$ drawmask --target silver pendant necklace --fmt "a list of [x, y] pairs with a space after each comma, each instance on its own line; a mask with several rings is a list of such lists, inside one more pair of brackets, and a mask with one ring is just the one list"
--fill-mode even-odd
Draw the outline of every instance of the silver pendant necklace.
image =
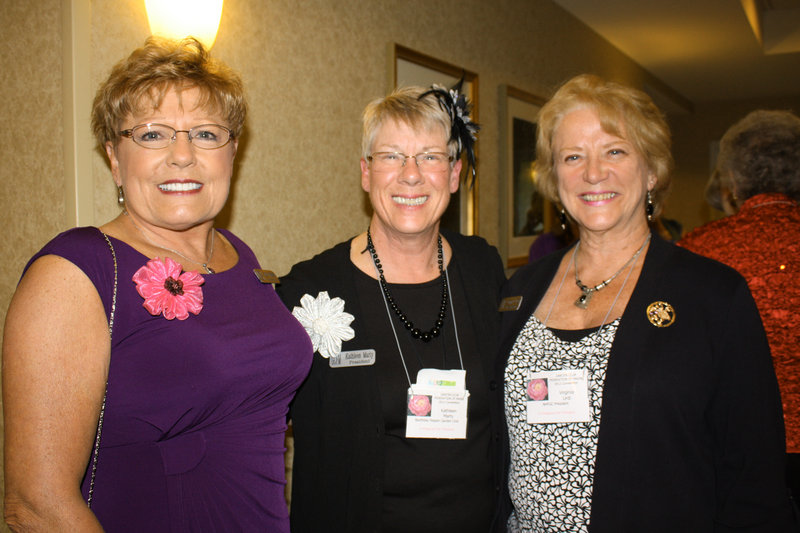
[[[638, 252], [630, 262], [630, 268], [621, 285], [611, 305], [605, 315], [598, 328], [594, 333], [597, 339], [597, 343], [593, 344], [593, 349], [598, 348], [601, 341], [600, 334], [608, 325], [607, 321], [612, 312], [634, 269], [636, 257], [640, 254]], [[542, 327], [546, 328], [548, 322], [569, 271], [569, 264], [562, 277], [555, 294], [552, 302], [542, 323]], [[577, 250], [577, 244], [574, 249], [571, 257], [573, 265]], [[650, 235], [645, 242], [645, 244], [649, 241]], [[643, 249], [643, 245], [639, 252]]]
[[586, 309], [594, 293], [605, 287], [613, 281], [623, 270], [637, 259], [649, 241], [652, 234], [648, 234], [644, 242], [628, 261], [616, 272], [611, 277], [592, 287], [588, 287], [582, 283], [578, 276], [577, 263], [577, 251], [580, 244], [580, 240], [576, 245], [575, 251], [573, 254], [573, 262], [575, 282], [582, 293], [574, 303], [575, 306], [582, 309]]
[[195, 260], [174, 249], [158, 244], [152, 241], [135, 222], [125, 209], [123, 212], [129, 219], [137, 230], [148, 243], [154, 247], [169, 251], [190, 262], [201, 266], [204, 270], [206, 274], [216, 274], [215, 270], [208, 266], [212, 259], [214, 250], [215, 233], [217, 233], [212, 227], [210, 247], [208, 256], [205, 262]]

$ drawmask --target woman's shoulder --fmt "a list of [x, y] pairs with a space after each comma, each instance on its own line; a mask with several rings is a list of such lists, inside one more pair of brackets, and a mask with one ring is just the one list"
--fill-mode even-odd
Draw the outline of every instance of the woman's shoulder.
[[343, 259], [349, 258], [349, 252], [351, 240], [350, 239], [336, 245], [313, 256], [312, 258], [301, 261], [293, 265], [287, 277], [294, 276], [301, 274], [312, 274], [327, 269], [340, 267], [342, 263]]
[[349, 259], [350, 239], [318, 254], [311, 258], [297, 263], [291, 268], [288, 274], [280, 277], [280, 283], [275, 287], [278, 293], [285, 303], [299, 301], [299, 297], [304, 293], [317, 290], [326, 290], [333, 285], [341, 286], [347, 278], [345, 270], [352, 265]]
[[515, 287], [521, 287], [531, 283], [542, 283], [554, 275], [557, 270], [562, 258], [572, 247], [569, 246], [550, 253], [543, 257], [518, 268], [511, 276], [507, 284], [508, 288]]
[[704, 271], [727, 271], [735, 273], [735, 270], [718, 261], [697, 253], [678, 244], [666, 241], [658, 237], [654, 237], [653, 242], [653, 246], [663, 250], [670, 254], [670, 260], [680, 264], [684, 264], [690, 266], [694, 269], [700, 269]]
[[86, 246], [107, 245], [102, 233], [99, 228], [92, 226], [84, 226], [82, 227], [75, 227], [62, 232], [50, 240], [42, 249], [67, 247], [68, 248]]
[[[112, 238], [108, 237], [96, 227], [76, 227], [61, 233], [45, 244], [43, 248], [33, 256], [23, 270], [23, 276], [37, 259], [46, 256], [58, 256], [68, 261], [85, 274], [95, 287], [101, 298], [108, 314], [110, 310], [113, 286], [117, 270], [117, 253], [112, 244]], [[63, 268], [63, 266], [54, 266], [51, 268]]]
[[453, 251], [454, 256], [458, 258], [468, 258], [470, 264], [475, 264], [480, 265], [480, 268], [487, 269], [493, 268], [501, 272], [503, 271], [502, 260], [496, 247], [490, 244], [482, 237], [473, 235], [469, 236], [446, 230], [442, 230], [442, 234], [449, 243]]
[[717, 249], [720, 244], [720, 239], [726, 237], [731, 230], [732, 217], [725, 217], [720, 219], [712, 221], [691, 230], [678, 241], [677, 245], [697, 253], [708, 255], [713, 255], [713, 251]]
[[733, 268], [714, 259], [699, 254], [684, 247], [654, 237], [653, 241], [652, 268], [660, 270], [658, 277], [667, 280], [671, 279], [678, 283], [687, 284], [693, 287], [710, 288], [714, 291], [747, 283], [740, 273]]
[[488, 243], [483, 237], [472, 235], [465, 235], [448, 230], [442, 229], [441, 233], [455, 251], [461, 250], [486, 254], [499, 255], [496, 248]]
[[98, 228], [86, 226], [73, 228], [59, 234], [47, 243], [33, 256], [25, 267], [25, 272], [33, 262], [45, 255], [55, 255], [66, 259], [80, 267], [85, 264], [93, 262], [98, 256], [97, 251], [102, 250], [108, 250], [109, 246], [103, 234]]
[[477, 236], [466, 236], [458, 233], [442, 230], [442, 234], [451, 246], [456, 267], [464, 277], [470, 279], [475, 283], [487, 283], [498, 291], [506, 279], [502, 260], [497, 249], [488, 243], [484, 238]]

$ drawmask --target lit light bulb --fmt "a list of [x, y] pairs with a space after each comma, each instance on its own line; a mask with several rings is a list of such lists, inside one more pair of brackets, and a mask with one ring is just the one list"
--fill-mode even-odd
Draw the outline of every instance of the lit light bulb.
[[145, 0], [145, 3], [151, 34], [177, 40], [191, 36], [197, 39], [208, 49], [213, 46], [218, 30], [224, 0]]

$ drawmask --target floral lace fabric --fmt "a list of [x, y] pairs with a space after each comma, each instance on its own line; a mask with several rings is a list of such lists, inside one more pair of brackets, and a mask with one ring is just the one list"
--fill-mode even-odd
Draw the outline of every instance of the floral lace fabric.
[[760, 312], [770, 347], [782, 397], [788, 453], [800, 453], [800, 340], [800, 315], [797, 311], [800, 304], [800, 206], [789, 197], [779, 194], [762, 194], [750, 197], [736, 214], [707, 224], [690, 232], [678, 244], [690, 250], [729, 265], [739, 271], [746, 280]]
[[[568, 342], [557, 337], [532, 315], [519, 335], [510, 353], [505, 372], [505, 408], [509, 431], [511, 462], [509, 476], [509, 489], [514, 509], [507, 525], [510, 532], [559, 532], [580, 533], [588, 530], [603, 389], [610, 349], [619, 323], [619, 319], [575, 342]], [[529, 371], [587, 368], [592, 420], [585, 423], [528, 424], [527, 419], [527, 389]]]

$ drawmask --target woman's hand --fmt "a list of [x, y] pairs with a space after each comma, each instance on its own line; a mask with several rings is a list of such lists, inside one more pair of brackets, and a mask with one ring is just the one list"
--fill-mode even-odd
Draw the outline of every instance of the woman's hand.
[[11, 302], [5, 325], [2, 368], [3, 406], [5, 421], [5, 519], [13, 531], [103, 531], [81, 495], [80, 485], [92, 451], [109, 364], [110, 344], [107, 319], [101, 299], [89, 278], [71, 262], [56, 256], [44, 256], [35, 261], [23, 277]]

